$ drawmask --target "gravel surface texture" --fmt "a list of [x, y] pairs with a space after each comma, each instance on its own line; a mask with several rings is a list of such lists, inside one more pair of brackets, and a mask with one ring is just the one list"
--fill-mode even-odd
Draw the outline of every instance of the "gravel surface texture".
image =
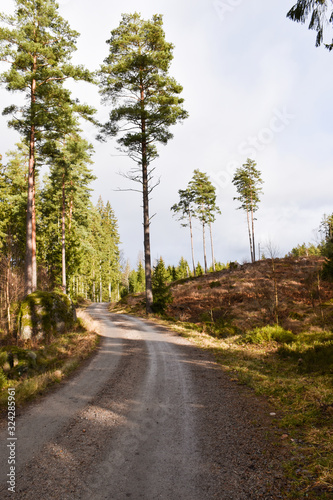
[[79, 373], [57, 389], [22, 412], [17, 421], [17, 446], [16, 493], [7, 492], [8, 450], [6, 446], [6, 429], [0, 432], [0, 498], [81, 500], [122, 500], [129, 499], [199, 500], [212, 499], [229, 500], [282, 498], [283, 477], [281, 469], [281, 456], [284, 452], [278, 431], [274, 430], [269, 406], [250, 391], [231, 381], [209, 354], [195, 347], [186, 340], [159, 327], [129, 316], [108, 314], [106, 304], [94, 304], [88, 310], [92, 317], [100, 322], [103, 339], [98, 353]]

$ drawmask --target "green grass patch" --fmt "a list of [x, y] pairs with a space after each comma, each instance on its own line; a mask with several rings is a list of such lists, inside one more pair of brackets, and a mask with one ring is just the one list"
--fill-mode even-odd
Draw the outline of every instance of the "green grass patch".
[[252, 344], [261, 344], [273, 341], [283, 344], [288, 344], [294, 341], [296, 337], [293, 333], [284, 329], [278, 325], [266, 325], [268, 326], [256, 328], [248, 333], [243, 337], [239, 339], [239, 343]]
[[277, 352], [279, 356], [291, 361], [297, 361], [298, 371], [306, 373], [316, 372], [324, 374], [333, 374], [333, 332], [327, 332], [317, 333], [319, 332], [311, 334], [306, 333], [297, 336], [297, 340], [288, 345], [284, 345], [279, 348]]

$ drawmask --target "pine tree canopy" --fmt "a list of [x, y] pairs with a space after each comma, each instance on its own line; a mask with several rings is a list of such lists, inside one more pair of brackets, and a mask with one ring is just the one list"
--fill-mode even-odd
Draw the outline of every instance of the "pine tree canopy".
[[208, 175], [196, 169], [191, 181], [189, 183], [189, 189], [192, 194], [193, 200], [196, 206], [195, 212], [195, 216], [200, 220], [202, 224], [208, 224], [215, 221], [215, 214], [220, 214], [221, 212], [219, 208], [216, 204], [216, 189], [210, 181]]
[[12, 254], [16, 264], [21, 263], [24, 258], [25, 218], [25, 214], [27, 198], [26, 186], [27, 176], [28, 151], [26, 145], [20, 143], [16, 145], [16, 150], [6, 152], [9, 160], [6, 165], [0, 165], [0, 204], [1, 208], [0, 227], [0, 251]]
[[82, 247], [89, 228], [89, 220], [92, 206], [90, 200], [91, 189], [89, 185], [95, 178], [88, 167], [91, 163], [92, 146], [85, 140], [80, 137], [78, 131], [64, 137], [62, 141], [51, 143], [48, 152], [48, 160], [50, 167], [50, 172], [45, 182], [41, 198], [41, 220], [38, 226], [40, 250], [43, 261], [48, 263], [52, 273], [52, 279], [56, 281], [60, 277], [59, 267], [61, 263], [61, 231], [60, 222], [63, 209], [65, 213], [66, 238], [66, 266], [69, 276], [77, 272], [83, 257]]
[[[332, 0], [298, 0], [297, 2], [290, 10], [287, 14], [287, 17], [294, 21], [304, 23], [309, 19], [309, 23], [308, 28], [317, 32], [316, 41], [316, 47], [320, 46], [324, 40], [324, 32], [330, 24], [333, 25], [333, 5]], [[328, 44], [324, 43], [325, 47], [332, 51], [333, 47], [333, 39], [332, 42]]]
[[136, 166], [127, 174], [128, 178], [142, 185], [146, 296], [146, 312], [151, 312], [153, 297], [151, 276], [149, 194], [155, 186], [151, 185], [153, 170], [149, 164], [158, 156], [157, 143], [166, 144], [172, 137], [169, 127], [186, 118], [188, 113], [182, 108], [183, 100], [180, 96], [182, 88], [168, 73], [172, 57], [173, 46], [165, 40], [161, 15], [154, 15], [150, 21], [143, 20], [138, 13], [133, 14], [123, 14], [119, 27], [111, 32], [111, 37], [107, 42], [109, 46], [109, 54], [100, 70], [100, 91], [104, 102], [111, 102], [113, 107], [109, 115], [109, 120], [102, 128], [99, 138], [119, 135], [118, 142], [120, 149], [136, 162]]
[[260, 200], [260, 194], [262, 193], [262, 189], [260, 186], [263, 182], [259, 171], [256, 167], [256, 162], [248, 158], [247, 161], [242, 167], [237, 168], [232, 182], [235, 186], [240, 196], [234, 198], [234, 200], [238, 200], [242, 204], [237, 208], [247, 211], [252, 208], [253, 212], [257, 211]]
[[14, 15], [9, 16], [1, 14], [0, 19], [2, 23], [0, 30], [0, 58], [10, 65], [8, 70], [1, 74], [1, 80], [9, 91], [22, 91], [26, 96], [26, 103], [24, 107], [13, 105], [8, 106], [2, 113], [6, 115], [14, 115], [8, 124], [20, 132], [24, 137], [28, 137], [31, 129], [31, 124], [35, 125], [35, 137], [37, 141], [45, 139], [46, 135], [51, 136], [58, 135], [60, 125], [67, 132], [73, 127], [73, 118], [68, 109], [88, 118], [92, 117], [94, 110], [85, 105], [81, 105], [71, 98], [71, 93], [62, 85], [68, 78], [93, 82], [92, 74], [81, 66], [74, 66], [70, 61], [72, 54], [76, 49], [76, 41], [79, 34], [75, 31], [70, 29], [68, 22], [61, 18], [57, 11], [58, 6], [54, 0], [16, 0], [16, 10]]
[[195, 215], [195, 210], [194, 206], [195, 196], [194, 192], [188, 188], [184, 190], [178, 190], [179, 198], [179, 202], [173, 205], [170, 210], [174, 212], [174, 215], [178, 215], [178, 219], [183, 227], [187, 227], [189, 224], [189, 218]]
[[[100, 72], [100, 91], [103, 97], [103, 102], [110, 102], [115, 106], [110, 113], [110, 119], [103, 127], [100, 138], [121, 133], [118, 141], [122, 149], [139, 164], [142, 160], [142, 139], [144, 138], [147, 144], [146, 158], [148, 163], [157, 157], [156, 143], [166, 144], [172, 137], [168, 127], [187, 117], [187, 113], [182, 107], [183, 99], [179, 96], [183, 88], [172, 78], [167, 74], [173, 57], [172, 53], [173, 45], [165, 41], [161, 15], [154, 15], [151, 20], [146, 21], [141, 18], [139, 14], [124, 14], [119, 27], [111, 32], [111, 37], [108, 41], [110, 52]], [[145, 122], [142, 130], [143, 121]]]

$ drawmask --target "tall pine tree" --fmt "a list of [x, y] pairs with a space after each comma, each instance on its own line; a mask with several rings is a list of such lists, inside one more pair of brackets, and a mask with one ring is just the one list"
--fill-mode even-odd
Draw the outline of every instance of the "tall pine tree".
[[107, 42], [109, 46], [109, 54], [100, 72], [101, 82], [101, 92], [104, 102], [111, 102], [114, 106], [106, 123], [101, 132], [101, 137], [121, 135], [118, 142], [123, 150], [136, 162], [137, 166], [127, 176], [142, 185], [145, 265], [146, 293], [146, 311], [150, 312], [153, 301], [151, 275], [150, 233], [149, 196], [153, 188], [152, 181], [153, 170], [150, 163], [158, 156], [156, 144], [166, 144], [172, 137], [168, 127], [188, 117], [182, 106], [183, 100], [180, 96], [183, 88], [167, 74], [173, 57], [172, 53], [173, 45], [166, 42], [161, 15], [154, 15], [150, 21], [143, 20], [139, 14], [123, 14], [119, 27], [111, 32], [111, 37]]
[[181, 226], [185, 227], [189, 226], [190, 232], [192, 263], [194, 276], [196, 276], [196, 269], [194, 255], [193, 235], [192, 220], [195, 215], [195, 209], [194, 205], [195, 197], [195, 193], [187, 187], [187, 189], [178, 191], [179, 197], [180, 199], [178, 203], [173, 205], [171, 209], [174, 213], [174, 214], [178, 216], [178, 220], [181, 221]]
[[76, 132], [65, 136], [63, 140], [52, 144], [52, 148], [48, 149], [50, 169], [50, 173], [43, 194], [43, 216], [42, 231], [45, 254], [43, 259], [49, 264], [53, 263], [54, 267], [52, 271], [53, 281], [58, 282], [61, 275], [61, 286], [64, 294], [67, 289], [67, 269], [72, 273], [76, 271], [79, 265], [81, 244], [80, 239], [84, 238], [88, 223], [88, 210], [90, 203], [90, 184], [95, 178], [88, 167], [91, 162], [92, 146]]
[[27, 151], [23, 144], [18, 144], [16, 150], [7, 153], [9, 160], [7, 165], [0, 165], [0, 275], [0, 318], [5, 316], [5, 327], [9, 333], [12, 327], [11, 314], [11, 301], [18, 300], [22, 297], [21, 281], [22, 267], [24, 260], [25, 219], [26, 195], [26, 168], [27, 160], [26, 155]]
[[82, 66], [75, 66], [70, 63], [71, 54], [77, 49], [75, 45], [78, 33], [70, 29], [69, 24], [58, 14], [58, 4], [53, 0], [15, 0], [16, 6], [15, 14], [11, 16], [1, 15], [2, 26], [0, 30], [0, 58], [9, 64], [9, 70], [1, 75], [8, 91], [21, 92], [25, 98], [24, 106], [11, 105], [4, 110], [4, 114], [13, 115], [8, 125], [19, 131], [29, 144], [29, 156], [28, 189], [26, 219], [25, 287], [26, 295], [37, 289], [36, 236], [35, 186], [36, 168], [36, 151], [40, 150], [45, 140], [70, 130], [73, 126], [71, 110], [90, 117], [93, 111], [85, 106], [81, 106], [71, 99], [71, 94], [62, 84], [68, 79], [93, 81], [91, 75]]
[[26, 186], [27, 182], [27, 167], [29, 159], [29, 154], [28, 149], [24, 143], [18, 143], [15, 150], [7, 152], [8, 161], [6, 165], [1, 165], [0, 170], [0, 248], [3, 255], [10, 255], [13, 265], [21, 268], [24, 262], [25, 219], [25, 212], [27, 200]]
[[210, 229], [210, 234], [212, 257], [212, 267], [215, 272], [215, 262], [212, 229], [212, 223], [215, 221], [216, 215], [222, 213], [216, 203], [216, 190], [210, 181], [208, 175], [196, 169], [190, 182], [188, 188], [192, 194], [195, 206], [195, 215], [200, 221], [202, 225], [203, 239], [204, 265], [206, 274], [208, 271], [206, 249], [206, 241], [205, 234], [206, 226], [208, 225]]
[[120, 278], [119, 246], [120, 242], [118, 228], [118, 222], [114, 212], [109, 201], [105, 204], [100, 196], [97, 206], [97, 211], [99, 212], [101, 219], [101, 235], [99, 239], [98, 246], [100, 254], [100, 274], [99, 278], [100, 288], [100, 300], [107, 297], [111, 302], [112, 292], [118, 285]]
[[255, 247], [254, 224], [254, 213], [258, 210], [260, 199], [260, 195], [262, 192], [261, 184], [263, 183], [260, 172], [256, 167], [255, 161], [248, 158], [246, 163], [241, 167], [237, 168], [236, 172], [232, 181], [236, 188], [239, 195], [233, 199], [241, 202], [239, 209], [246, 211], [248, 228], [251, 258], [251, 262], [255, 262], [256, 258]]

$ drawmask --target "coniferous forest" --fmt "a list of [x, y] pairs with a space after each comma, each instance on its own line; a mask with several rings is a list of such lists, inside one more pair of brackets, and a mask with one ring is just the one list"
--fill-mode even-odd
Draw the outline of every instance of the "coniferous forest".
[[[150, 486], [156, 450], [163, 449], [157, 487], [164, 487], [164, 467], [169, 468], [172, 488], [178, 481], [174, 471], [188, 462], [176, 449], [180, 442], [186, 443], [186, 452], [199, 460], [199, 447], [208, 437], [214, 441], [197, 476], [221, 477], [240, 486], [257, 473], [257, 458], [270, 461], [251, 440], [244, 443], [249, 435], [261, 435], [275, 425], [274, 439], [268, 444], [285, 468], [277, 480], [281, 495], [258, 493], [261, 498], [330, 498], [333, 490], [332, 458], [333, 288], [333, 212], [323, 213], [313, 243], [300, 242], [283, 257], [273, 240], [264, 241], [262, 217], [270, 228], [274, 208], [281, 220], [309, 216], [314, 208], [321, 211], [319, 183], [330, 185], [328, 178], [319, 182], [313, 158], [295, 178], [283, 171], [283, 158], [296, 160], [292, 135], [270, 152], [282, 171], [268, 171], [256, 154], [266, 149], [294, 118], [290, 111], [273, 108], [269, 125], [237, 146], [243, 158], [224, 167], [215, 175], [209, 163], [227, 150], [224, 136], [209, 123], [215, 113], [221, 122], [225, 119], [220, 111], [206, 107], [205, 93], [227, 101], [223, 86], [210, 89], [200, 72], [201, 54], [196, 54], [194, 87], [201, 123], [191, 140], [195, 154], [206, 154], [202, 169], [185, 158], [170, 160], [189, 177], [172, 178], [176, 192], [167, 198], [167, 208], [160, 219], [151, 204], [154, 190], [160, 183], [158, 160], [161, 146], [167, 146], [190, 116], [182, 85], [173, 75], [174, 44], [166, 38], [162, 13], [146, 19], [138, 12], [124, 14], [112, 24], [105, 58], [97, 59], [93, 70], [74, 63], [80, 34], [63, 18], [57, 0], [12, 0], [16, 10], [10, 15], [0, 14], [0, 84], [7, 97], [1, 110], [7, 125], [16, 135], [16, 144], [0, 154], [0, 420], [6, 410], [24, 404], [67, 376], [102, 345], [94, 360], [104, 356], [104, 364], [93, 376], [97, 381], [104, 370], [106, 379], [98, 396], [92, 392], [90, 401], [98, 401], [89, 418], [75, 418], [77, 423], [67, 427], [69, 435], [76, 425], [84, 425], [72, 439], [74, 451], [80, 454], [77, 464], [61, 469], [69, 474], [83, 463], [77, 441], [87, 436], [86, 457], [110, 456], [111, 428], [119, 417], [123, 431], [130, 421], [135, 432], [120, 450], [126, 464], [147, 454], [149, 467], [139, 464]], [[131, 241], [132, 249], [122, 248], [121, 233], [112, 195], [106, 200], [92, 189], [96, 178], [95, 151], [101, 143], [126, 159], [127, 171], [120, 172], [130, 183], [130, 189], [141, 196], [129, 209], [140, 213], [142, 241]], [[284, 16], [316, 31], [315, 45], [329, 54], [333, 45], [324, 35], [333, 22], [333, 2], [298, 0]], [[162, 235], [162, 221], [169, 217], [181, 238], [165, 232], [170, 241], [162, 247], [166, 254], [181, 247], [176, 263], [155, 252], [151, 220], [156, 214]], [[243, 423], [245, 399], [259, 401], [262, 420], [249, 418], [246, 425], [234, 426], [235, 417]], [[298, 191], [306, 186], [301, 209], [274, 186], [274, 179]], [[253, 79], [247, 85], [270, 95], [276, 90], [276, 69], [270, 61], [262, 60], [257, 72], [270, 72], [274, 85], [264, 91]], [[243, 3], [214, 1], [212, 5], [221, 21]], [[99, 92], [100, 110], [92, 107], [88, 90], [85, 102], [78, 99], [80, 83]], [[236, 438], [223, 457], [216, 460], [212, 453], [225, 438], [232, 428]], [[230, 252], [248, 251], [242, 262], [221, 260], [221, 247], [229, 245]], [[94, 422], [103, 436], [94, 449], [93, 432], [85, 432]], [[230, 212], [242, 214], [244, 220], [231, 230]], [[191, 439], [201, 418], [205, 435]], [[85, 128], [94, 129], [95, 146], [86, 139]], [[98, 477], [108, 481], [107, 488], [114, 479], [98, 467]], [[135, 265], [126, 256], [133, 248], [139, 249]], [[238, 459], [242, 452], [252, 462], [245, 468]], [[229, 110], [230, 131], [240, 127]], [[267, 198], [276, 196], [277, 203], [262, 209]], [[212, 144], [203, 141], [204, 129], [210, 130]], [[238, 99], [238, 80], [228, 75]], [[314, 130], [310, 127], [299, 140], [305, 143]], [[164, 458], [164, 444], [171, 445], [170, 460]], [[43, 464], [47, 485], [55, 480]], [[270, 489], [273, 467], [264, 471]], [[227, 224], [234, 243], [228, 242], [223, 229]], [[126, 379], [130, 394], [123, 405], [126, 384], [116, 387]], [[279, 57], [292, 48], [279, 44]], [[200, 401], [200, 383], [209, 399]], [[108, 332], [100, 331], [96, 323], [104, 321]], [[98, 117], [101, 108], [107, 115], [103, 123]], [[238, 385], [246, 385], [250, 392], [240, 393]], [[311, 181], [303, 180], [311, 165]], [[326, 130], [317, 136], [327, 143]], [[116, 160], [112, 159], [108, 167], [117, 170]], [[164, 498], [166, 489], [152, 496]], [[307, 162], [306, 153], [295, 163]], [[137, 473], [145, 495], [148, 490]], [[104, 410], [99, 423], [95, 413]], [[229, 412], [222, 423], [222, 410]], [[182, 498], [182, 491], [169, 498]], [[245, 88], [246, 100], [253, 94]], [[148, 439], [157, 437], [152, 447]], [[281, 155], [284, 147], [290, 156]]]
[[[152, 264], [150, 242], [150, 216], [149, 197], [156, 184], [152, 163], [158, 156], [158, 144], [166, 144], [173, 137], [170, 127], [188, 117], [181, 94], [182, 86], [168, 73], [173, 56], [173, 45], [165, 40], [162, 16], [154, 15], [151, 20], [143, 20], [139, 14], [125, 14], [107, 42], [109, 54], [96, 73], [72, 62], [79, 34], [62, 18], [55, 0], [15, 0], [16, 9], [13, 15], [1, 15], [1, 58], [6, 67], [1, 80], [8, 93], [9, 105], [2, 110], [8, 118], [8, 126], [16, 131], [20, 139], [13, 150], [4, 152], [8, 159], [0, 167], [0, 203], [1, 208], [0, 231], [0, 307], [1, 327], [9, 332], [13, 326], [13, 309], [23, 297], [37, 290], [50, 291], [57, 289], [76, 301], [79, 296], [94, 301], [114, 301], [131, 292], [145, 292], [146, 312], [151, 312], [153, 306], [154, 270], [159, 270], [164, 259]], [[121, 259], [117, 219], [109, 200], [99, 200], [95, 207], [91, 201], [91, 183], [95, 178], [93, 172], [93, 147], [82, 137], [81, 125], [88, 121], [95, 125], [98, 138], [103, 141], [116, 136], [121, 151], [134, 161], [133, 168], [124, 175], [138, 184], [143, 197], [144, 252], [135, 270]], [[217, 203], [216, 190], [206, 173], [196, 170], [186, 189], [179, 189], [179, 200], [170, 209], [183, 227], [188, 227], [191, 247], [191, 265], [182, 257], [178, 266], [169, 266], [165, 271], [165, 282], [218, 270], [227, 267], [215, 260], [212, 224], [221, 211]], [[251, 263], [261, 258], [255, 236], [255, 215], [263, 194], [261, 172], [252, 158], [236, 170], [233, 180], [238, 196], [234, 197], [246, 215], [250, 249]], [[96, 110], [86, 103], [81, 103], [65, 85], [66, 81], [83, 82], [99, 86], [102, 102], [109, 110], [109, 120], [103, 124], [96, 120]], [[331, 217], [325, 216], [325, 236], [316, 251], [326, 256], [325, 274], [329, 276], [331, 267]], [[194, 254], [193, 236], [194, 220], [201, 226], [203, 266]], [[298, 4], [287, 15], [293, 20], [305, 22], [309, 11]], [[317, 46], [322, 43], [319, 24]], [[210, 267], [208, 263], [208, 239], [211, 253]], [[16, 104], [23, 98], [24, 105]], [[319, 15], [317, 7], [312, 14]]]

